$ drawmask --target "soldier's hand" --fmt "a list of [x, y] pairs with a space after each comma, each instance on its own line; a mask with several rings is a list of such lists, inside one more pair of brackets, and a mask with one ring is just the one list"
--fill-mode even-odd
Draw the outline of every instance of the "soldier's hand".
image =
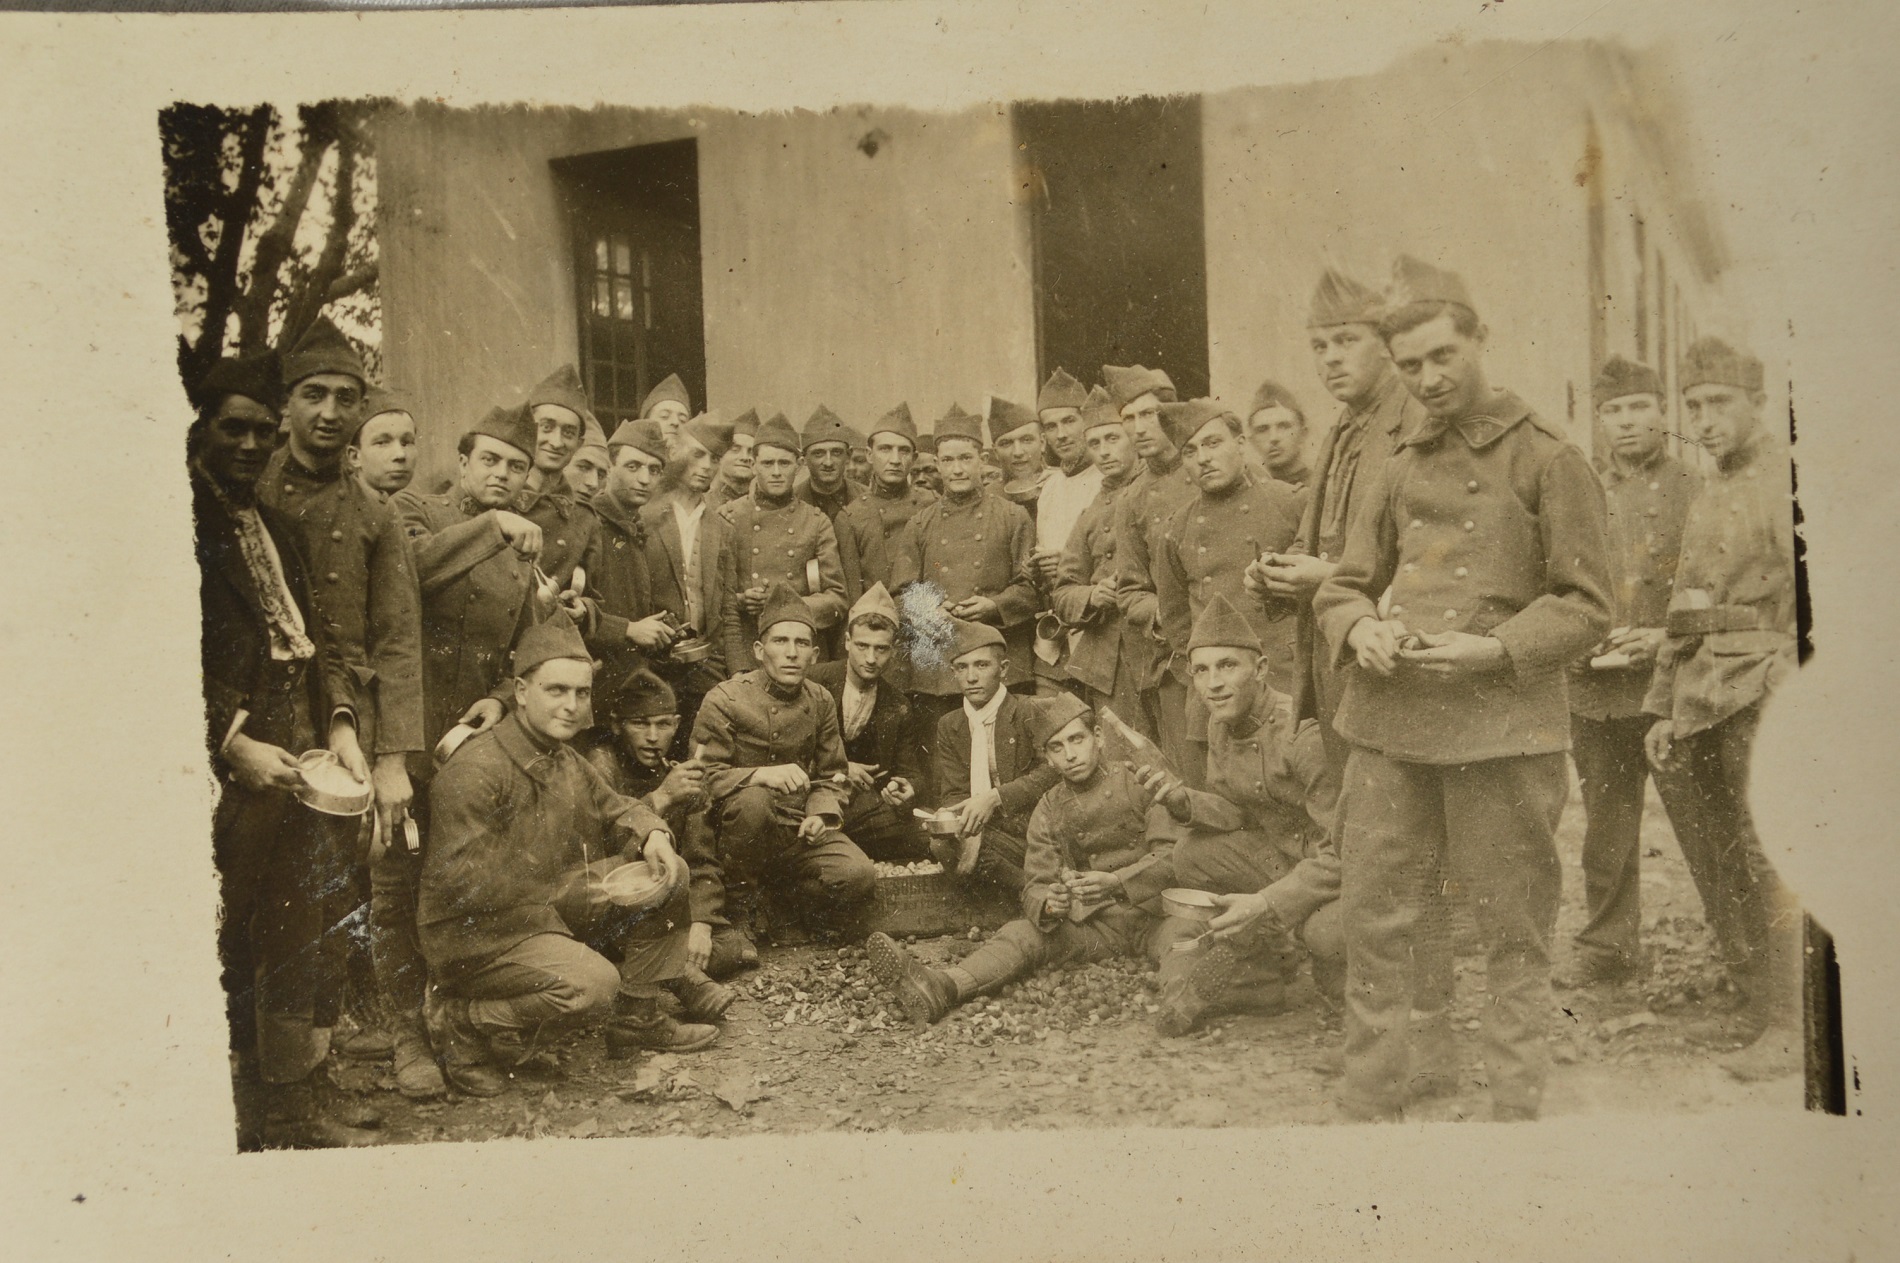
[[1656, 721], [1646, 733], [1644, 741], [1645, 754], [1651, 766], [1659, 770], [1666, 770], [1672, 762], [1675, 731], [1673, 721], [1666, 719]]
[[1074, 898], [1085, 903], [1103, 902], [1117, 897], [1123, 888], [1120, 878], [1114, 874], [1097, 871], [1085, 871], [1077, 874], [1069, 883], [1069, 890]]
[[1632, 666], [1647, 665], [1655, 660], [1667, 635], [1666, 628], [1629, 628], [1612, 633], [1609, 642], [1610, 649], [1623, 651], [1629, 658]]
[[505, 708], [499, 700], [485, 697], [476, 701], [464, 713], [458, 721], [476, 732], [484, 731], [500, 721], [505, 715]]
[[1159, 802], [1178, 820], [1185, 822], [1190, 806], [1185, 785], [1180, 779], [1163, 769], [1142, 765], [1133, 769], [1138, 782], [1153, 802]]
[[1404, 625], [1396, 620], [1382, 620], [1367, 615], [1352, 626], [1347, 635], [1348, 645], [1355, 650], [1358, 666], [1382, 676], [1391, 675], [1399, 658], [1399, 640], [1405, 633]]
[[974, 795], [958, 806], [959, 820], [959, 834], [967, 839], [982, 832], [995, 812], [1000, 806], [1000, 792], [992, 789], [982, 794]]
[[1044, 903], [1044, 910], [1047, 917], [1054, 919], [1066, 916], [1073, 900], [1068, 885], [1062, 879], [1052, 882]]
[[1114, 585], [1110, 582], [1092, 585], [1088, 602], [1088, 609], [1108, 611], [1118, 608], [1118, 601]]
[[761, 585], [741, 590], [736, 597], [743, 612], [756, 617], [762, 610], [768, 590]]
[[1222, 909], [1208, 924], [1209, 931], [1218, 939], [1231, 938], [1246, 931], [1261, 917], [1272, 913], [1271, 905], [1262, 892], [1245, 894], [1217, 894], [1213, 897]]
[[678, 633], [662, 616], [656, 614], [627, 625], [626, 638], [637, 647], [650, 652], [657, 652], [668, 648]]
[[1033, 552], [1031, 560], [1039, 577], [1044, 585], [1052, 584], [1056, 577], [1060, 561], [1060, 553], [1039, 549]]
[[690, 871], [675, 849], [668, 834], [657, 830], [647, 835], [642, 850], [643, 856], [656, 877], [666, 881], [668, 896], [687, 884]]
[[389, 844], [400, 830], [401, 823], [408, 815], [413, 798], [413, 787], [406, 769], [405, 756], [399, 753], [387, 753], [376, 756], [370, 777], [375, 797], [375, 809], [384, 843]]
[[825, 818], [819, 815], [808, 815], [801, 822], [798, 829], [798, 837], [809, 844], [821, 841], [830, 827]]
[[778, 793], [795, 794], [805, 792], [810, 786], [809, 778], [803, 769], [793, 763], [755, 769], [751, 778], [751, 783], [762, 785]]
[[875, 788], [876, 775], [881, 770], [879, 766], [854, 762], [849, 762], [847, 773], [847, 781], [852, 791], [869, 791]]
[[902, 808], [915, 799], [915, 788], [905, 777], [893, 776], [886, 784], [880, 794], [883, 801], [892, 808]]
[[536, 558], [542, 552], [543, 540], [541, 528], [527, 518], [509, 511], [497, 509], [492, 511], [497, 525], [509, 545], [516, 553], [525, 558]]
[[711, 924], [696, 921], [691, 924], [688, 933], [686, 950], [687, 962], [691, 967], [703, 972], [708, 966], [713, 947], [713, 937]]
[[1503, 644], [1495, 638], [1457, 631], [1422, 633], [1417, 636], [1418, 648], [1400, 648], [1399, 655], [1401, 660], [1427, 673], [1445, 676], [1459, 676], [1494, 671], [1507, 662]]
[[695, 760], [687, 760], [674, 765], [652, 793], [657, 813], [663, 815], [675, 805], [695, 802], [704, 794], [705, 782], [703, 765]]
[[225, 749], [224, 754], [238, 783], [252, 790], [276, 789], [295, 790], [302, 782], [296, 758], [283, 748], [255, 740], [240, 733], [235, 735]]
[[1262, 586], [1269, 595], [1298, 599], [1308, 599], [1336, 568], [1333, 563], [1302, 554], [1266, 554], [1248, 566], [1248, 575], [1258, 573]]
[[367, 761], [361, 749], [354, 723], [345, 718], [332, 723], [329, 735], [329, 748], [344, 768], [357, 780], [366, 785], [371, 784], [371, 772]]
[[969, 622], [996, 623], [1000, 622], [1000, 608], [994, 600], [988, 597], [978, 595], [969, 597], [949, 605], [948, 610], [953, 617]]

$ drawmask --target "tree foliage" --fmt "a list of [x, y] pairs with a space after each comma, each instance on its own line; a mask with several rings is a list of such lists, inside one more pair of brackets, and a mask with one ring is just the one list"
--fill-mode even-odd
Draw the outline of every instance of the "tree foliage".
[[374, 154], [366, 123], [371, 103], [328, 101], [298, 107], [294, 130], [270, 104], [243, 109], [180, 103], [161, 111], [160, 123], [166, 178], [166, 211], [180, 332], [179, 367], [184, 381], [196, 381], [224, 353], [248, 354], [290, 347], [326, 309], [362, 345], [373, 374], [379, 358]]

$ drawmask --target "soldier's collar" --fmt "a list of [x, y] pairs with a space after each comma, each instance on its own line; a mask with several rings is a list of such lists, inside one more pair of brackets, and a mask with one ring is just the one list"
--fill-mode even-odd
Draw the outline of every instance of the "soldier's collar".
[[524, 772], [539, 779], [567, 747], [559, 742], [548, 745], [529, 731], [518, 710], [513, 710], [496, 729], [496, 743]]
[[[1402, 442], [1401, 446], [1422, 446], [1434, 442], [1449, 430], [1456, 430], [1472, 450], [1482, 450], [1494, 444], [1526, 419], [1536, 422], [1537, 418], [1525, 402], [1507, 390], [1493, 389], [1491, 395], [1472, 413], [1452, 421], [1430, 415], [1414, 435]], [[1539, 426], [1548, 432], [1548, 426]]]

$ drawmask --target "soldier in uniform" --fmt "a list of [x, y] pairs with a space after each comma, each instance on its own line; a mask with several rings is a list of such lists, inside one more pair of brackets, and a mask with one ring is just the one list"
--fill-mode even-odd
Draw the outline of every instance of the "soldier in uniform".
[[639, 419], [655, 421], [667, 443], [670, 445], [693, 414], [691, 400], [685, 385], [677, 374], [669, 374], [646, 395], [641, 404]]
[[932, 432], [918, 434], [916, 441], [916, 458], [912, 468], [911, 479], [914, 486], [938, 496], [942, 491], [941, 475], [936, 462], [936, 434]]
[[[1647, 971], [1640, 939], [1640, 836], [1644, 785], [1649, 773], [1643, 742], [1653, 719], [1642, 711], [1656, 654], [1666, 636], [1664, 625], [1688, 508], [1700, 488], [1700, 477], [1667, 453], [1663, 385], [1654, 369], [1614, 356], [1599, 372], [1592, 389], [1596, 413], [1610, 447], [1610, 462], [1603, 472], [1617, 623], [1606, 640], [1572, 666], [1568, 682], [1572, 746], [1586, 818], [1582, 858], [1588, 921], [1577, 937], [1573, 971], [1556, 985], [1573, 986], [1638, 978]], [[1673, 775], [1660, 770], [1654, 779], [1666, 810], [1678, 800]]]
[[665, 471], [667, 444], [656, 421], [624, 421], [609, 440], [610, 466], [606, 484], [594, 500], [593, 511], [599, 522], [600, 542], [584, 595], [570, 613], [577, 615], [590, 648], [601, 660], [601, 696], [608, 701], [625, 680], [664, 654], [676, 637], [676, 629], [663, 618], [655, 599], [648, 525], [643, 515]]
[[[1610, 599], [1602, 492], [1582, 453], [1516, 396], [1487, 383], [1482, 360], [1485, 332], [1460, 279], [1403, 256], [1381, 332], [1402, 379], [1430, 416], [1388, 460], [1372, 501], [1354, 521], [1339, 567], [1320, 585], [1313, 607], [1330, 653], [1349, 666], [1335, 726], [1353, 747], [1339, 800], [1342, 901], [1349, 971], [1343, 1108], [1351, 1118], [1396, 1118], [1407, 1101], [1414, 983], [1413, 938], [1428, 881], [1448, 853], [1452, 869], [1472, 888], [1487, 956], [1483, 1042], [1495, 1117], [1513, 1120], [1537, 1116], [1549, 1063], [1543, 1032], [1551, 1009], [1549, 954], [1562, 880], [1554, 836], [1567, 794], [1568, 708], [1562, 669], [1609, 630]], [[1388, 613], [1377, 604], [1390, 588]]]
[[844, 578], [835, 532], [824, 513], [795, 497], [794, 482], [802, 448], [801, 440], [781, 416], [776, 416], [758, 429], [754, 452], [754, 481], [750, 496], [730, 502], [719, 511], [730, 529], [736, 585], [726, 658], [728, 669], [737, 672], [758, 667], [753, 648], [762, 629], [758, 621], [770, 585], [781, 581], [806, 598], [820, 636], [839, 625], [847, 609]]
[[[397, 1087], [414, 1099], [438, 1095], [445, 1089], [419, 1022], [425, 974], [414, 941], [412, 903], [415, 859], [403, 845], [387, 846], [400, 836], [414, 794], [406, 764], [428, 747], [424, 739], [420, 594], [403, 529], [390, 505], [344, 474], [343, 458], [361, 420], [365, 372], [356, 352], [328, 320], [320, 320], [285, 359], [287, 442], [273, 457], [258, 485], [258, 500], [294, 522], [313, 574], [315, 614], [349, 667], [354, 689], [348, 699], [347, 733], [332, 734], [344, 763], [375, 786], [378, 845], [369, 881], [386, 888], [387, 899], [371, 898], [370, 946], [378, 986], [390, 1009]], [[360, 876], [333, 920], [344, 917], [362, 893]], [[378, 1041], [347, 1053], [390, 1055], [390, 1043]]]
[[1002, 494], [1010, 502], [1023, 508], [1033, 522], [1037, 514], [1040, 493], [1051, 472], [1045, 463], [1045, 450], [1037, 412], [1011, 401], [993, 396], [989, 402], [987, 426], [991, 450], [1001, 471]]
[[1195, 485], [1160, 422], [1161, 404], [1175, 401], [1176, 392], [1165, 372], [1137, 367], [1103, 366], [1106, 391], [1130, 429], [1144, 467], [1119, 498], [1115, 527], [1120, 568], [1118, 595], [1143, 705], [1143, 720], [1130, 722], [1158, 742], [1165, 753], [1179, 765], [1186, 760], [1186, 690], [1167, 668], [1167, 655], [1160, 651], [1159, 615], [1152, 561], [1158, 551], [1163, 524], [1194, 495]]
[[311, 599], [307, 571], [291, 524], [257, 500], [256, 489], [277, 436], [283, 385], [277, 358], [271, 355], [218, 362], [192, 393], [198, 412], [187, 439], [201, 596], [202, 662], [210, 766], [221, 782], [212, 833], [223, 913], [218, 938], [234, 1066], [240, 1149], [370, 1144], [374, 1135], [341, 1122], [323, 1099], [325, 1042], [313, 1019], [327, 961], [319, 949], [324, 923], [322, 893], [338, 882], [355, 822], [318, 814], [297, 801], [298, 756], [317, 745], [319, 726], [341, 733], [330, 721], [333, 707], [346, 714], [356, 688], [342, 655], [331, 648]]
[[383, 502], [408, 486], [414, 478], [418, 432], [416, 420], [406, 403], [390, 392], [372, 387], [367, 393], [361, 412], [362, 421], [345, 449], [344, 464], [370, 498]]
[[1031, 734], [1047, 767], [1060, 777], [1033, 808], [1024, 863], [1028, 874], [1019, 898], [1024, 917], [1010, 922], [960, 963], [941, 970], [923, 965], [884, 933], [866, 939], [872, 967], [882, 984], [895, 991], [913, 1024], [937, 1023], [955, 1006], [1043, 968], [1142, 956], [1149, 951], [1159, 892], [1167, 885], [1172, 834], [1165, 828], [1165, 813], [1154, 805], [1128, 769], [1108, 763], [1101, 731], [1092, 712], [1072, 694], [1059, 694], [1038, 706]]
[[1059, 568], [1053, 596], [1053, 610], [1068, 631], [1068, 674], [1083, 687], [1092, 710], [1111, 706], [1118, 717], [1135, 726], [1141, 723], [1140, 673], [1144, 650], [1124, 619], [1120, 610], [1116, 530], [1118, 500], [1138, 474], [1140, 465], [1129, 430], [1107, 393], [1098, 386], [1089, 393], [1082, 415], [1083, 435], [1094, 467], [1101, 475], [1101, 488], [1072, 530]]
[[835, 704], [827, 691], [806, 676], [815, 654], [816, 617], [805, 600], [784, 581], [776, 581], [762, 604], [755, 654], [762, 666], [739, 673], [706, 695], [692, 738], [705, 763], [711, 814], [729, 885], [743, 883], [770, 890], [791, 903], [813, 930], [828, 938], [850, 938], [859, 933], [875, 889], [875, 866], [840, 829], [848, 788], [848, 763]]
[[[514, 704], [509, 717], [458, 748], [430, 787], [432, 831], [421, 880], [418, 922], [432, 980], [424, 1015], [451, 1084], [468, 1095], [493, 1096], [507, 1089], [504, 1070], [534, 1062], [544, 1028], [612, 1007], [613, 1017], [605, 1032], [608, 1055], [619, 1059], [647, 1050], [688, 1053], [715, 1042], [717, 1027], [679, 1023], [660, 1009], [662, 989], [683, 971], [688, 927], [688, 870], [664, 821], [639, 800], [618, 794], [570, 743], [587, 725], [593, 669], [587, 648], [569, 618], [559, 612], [523, 635], [514, 655]], [[648, 906], [619, 906], [609, 899], [600, 879], [625, 864], [643, 864], [663, 889]]]
[[846, 477], [851, 449], [862, 444], [860, 436], [827, 406], [820, 403], [806, 422], [802, 435], [804, 471], [797, 493], [800, 500], [822, 511], [833, 524], [844, 509], [859, 499], [863, 492]]
[[893, 562], [897, 535], [910, 524], [918, 512], [939, 498], [934, 492], [912, 484], [912, 473], [917, 456], [918, 435], [908, 405], [902, 402], [872, 425], [867, 436], [871, 467], [869, 491], [841, 511], [834, 520], [842, 552], [854, 552], [860, 561], [856, 590], [847, 575], [847, 597], [855, 601], [874, 584], [883, 584], [888, 590], [894, 586]]
[[882, 583], [874, 583], [852, 607], [845, 626], [845, 658], [813, 666], [809, 678], [829, 692], [837, 703], [848, 760], [849, 797], [843, 812], [843, 830], [865, 853], [878, 860], [900, 862], [925, 858], [928, 852], [910, 807], [922, 782], [917, 743], [912, 738], [910, 707], [903, 692], [886, 678], [894, 662], [900, 615]]
[[[1173, 884], [1217, 894], [1223, 909], [1210, 925], [1169, 916], [1154, 941], [1161, 986], [1156, 1026], [1163, 1035], [1186, 1035], [1209, 1014], [1239, 1005], [1274, 1012], [1286, 1005], [1286, 989], [1302, 960], [1310, 954], [1316, 988], [1332, 1007], [1344, 1005], [1345, 960], [1338, 902], [1340, 865], [1331, 834], [1334, 801], [1316, 723], [1293, 716], [1291, 699], [1269, 687], [1263, 647], [1254, 629], [1225, 595], [1216, 595], [1196, 620], [1189, 648], [1191, 678], [1210, 716], [1207, 790], [1192, 790], [1164, 770], [1137, 768], [1138, 780], [1187, 832], [1175, 845], [1171, 859]], [[1173, 948], [1210, 930], [1215, 942], [1189, 950]]]
[[581, 444], [563, 474], [570, 495], [575, 502], [584, 507], [589, 506], [604, 484], [609, 464], [609, 456], [605, 434], [596, 418], [589, 412], [583, 416], [584, 426]]
[[1754, 736], [1765, 704], [1798, 663], [1790, 454], [1765, 426], [1762, 362], [1714, 338], [1690, 346], [1679, 376], [1686, 423], [1716, 467], [1688, 512], [1666, 626], [1644, 709], [1656, 719], [1645, 740], [1651, 765], [1674, 772], [1680, 785], [1677, 835], [1729, 973], [1745, 999], [1743, 1008], [1694, 1032], [1701, 1040], [1747, 1044], [1723, 1063], [1732, 1075], [1749, 1082], [1801, 1068], [1799, 913], [1762, 848], [1749, 808], [1747, 787]]
[[729, 645], [729, 606], [735, 586], [732, 548], [726, 521], [706, 503], [718, 463], [732, 442], [732, 427], [711, 415], [702, 415], [689, 422], [674, 442], [659, 494], [642, 510], [653, 610], [670, 613], [681, 627], [692, 627], [712, 647], [710, 655], [698, 663], [676, 663], [668, 656], [658, 660], [653, 668], [669, 682], [681, 701], [685, 719], [674, 756], [683, 757], [691, 722], [704, 695], [727, 676], [725, 653]]
[[[1100, 471], [1094, 467], [1082, 434], [1082, 410], [1087, 401], [1086, 387], [1059, 367], [1044, 385], [1037, 399], [1038, 425], [1047, 459], [1054, 465], [1043, 477], [1035, 514], [1036, 548], [1032, 557], [1036, 570], [1040, 611], [1053, 611], [1053, 595], [1062, 558], [1077, 521], [1096, 497], [1103, 481]], [[1038, 694], [1066, 691], [1073, 686], [1066, 662], [1067, 637], [1037, 635], [1032, 663]]]
[[719, 458], [716, 479], [707, 494], [708, 502], [714, 510], [721, 510], [727, 503], [749, 495], [754, 475], [754, 444], [759, 424], [757, 410], [749, 409], [733, 420], [731, 444]]
[[[1257, 477], [1248, 470], [1240, 420], [1210, 399], [1162, 405], [1162, 423], [1182, 450], [1183, 460], [1196, 481], [1197, 493], [1167, 520], [1153, 562], [1161, 634], [1170, 658], [1169, 670], [1184, 686], [1188, 680], [1187, 648], [1193, 622], [1215, 593], [1241, 594], [1245, 568], [1264, 553], [1281, 551], [1294, 541], [1304, 507], [1303, 495], [1283, 483]], [[1270, 610], [1250, 604], [1249, 616], [1265, 647], [1272, 683], [1291, 685], [1294, 629], [1284, 606]], [[1206, 712], [1195, 695], [1187, 698], [1185, 762], [1180, 767], [1190, 784], [1198, 787], [1207, 747]]]
[[1311, 481], [1312, 471], [1305, 459], [1307, 419], [1297, 400], [1287, 388], [1272, 380], [1266, 380], [1256, 391], [1245, 422], [1246, 437], [1259, 469], [1274, 479], [1285, 483], [1297, 490], [1305, 490]]
[[535, 429], [533, 461], [526, 484], [516, 498], [515, 510], [542, 529], [543, 543], [537, 565], [559, 588], [569, 588], [577, 565], [590, 574], [597, 560], [597, 521], [587, 508], [570, 497], [564, 473], [582, 443], [587, 403], [577, 371], [570, 365], [563, 365], [531, 390], [527, 402]]

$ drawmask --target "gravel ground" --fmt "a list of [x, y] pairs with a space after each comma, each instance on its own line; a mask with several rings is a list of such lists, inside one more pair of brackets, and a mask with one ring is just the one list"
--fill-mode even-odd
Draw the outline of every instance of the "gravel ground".
[[[937, 1027], [915, 1031], [876, 986], [859, 948], [768, 948], [761, 968], [734, 980], [738, 992], [719, 1044], [700, 1053], [609, 1062], [597, 1031], [574, 1031], [553, 1042], [554, 1068], [519, 1074], [510, 1093], [488, 1101], [461, 1097], [417, 1105], [393, 1093], [387, 1067], [332, 1060], [332, 1075], [347, 1092], [381, 1112], [389, 1143], [547, 1136], [728, 1135], [836, 1130], [945, 1131], [1086, 1126], [1262, 1126], [1336, 1121], [1326, 1052], [1342, 1040], [1341, 1027], [1302, 981], [1290, 1010], [1275, 1016], [1231, 1016], [1186, 1039], [1160, 1040], [1147, 1023], [1154, 975], [1133, 961], [1052, 972], [960, 1009]], [[1559, 992], [1546, 1116], [1628, 1112], [1695, 1112], [1741, 1106], [1801, 1107], [1800, 1076], [1752, 1086], [1732, 1081], [1709, 1054], [1684, 1042], [1679, 1028], [1728, 1000], [1690, 879], [1653, 793], [1645, 816], [1644, 918], [1653, 971], [1644, 984]], [[1484, 996], [1482, 959], [1460, 955], [1454, 1017], [1466, 1071], [1459, 1091], [1408, 1110], [1408, 1117], [1444, 1121], [1489, 1116], [1475, 1028]], [[1574, 796], [1558, 839], [1566, 862], [1557, 962], [1568, 961], [1570, 937], [1582, 923], [1581, 809]], [[953, 960], [974, 949], [984, 930], [918, 942], [913, 950], [933, 962]]]

